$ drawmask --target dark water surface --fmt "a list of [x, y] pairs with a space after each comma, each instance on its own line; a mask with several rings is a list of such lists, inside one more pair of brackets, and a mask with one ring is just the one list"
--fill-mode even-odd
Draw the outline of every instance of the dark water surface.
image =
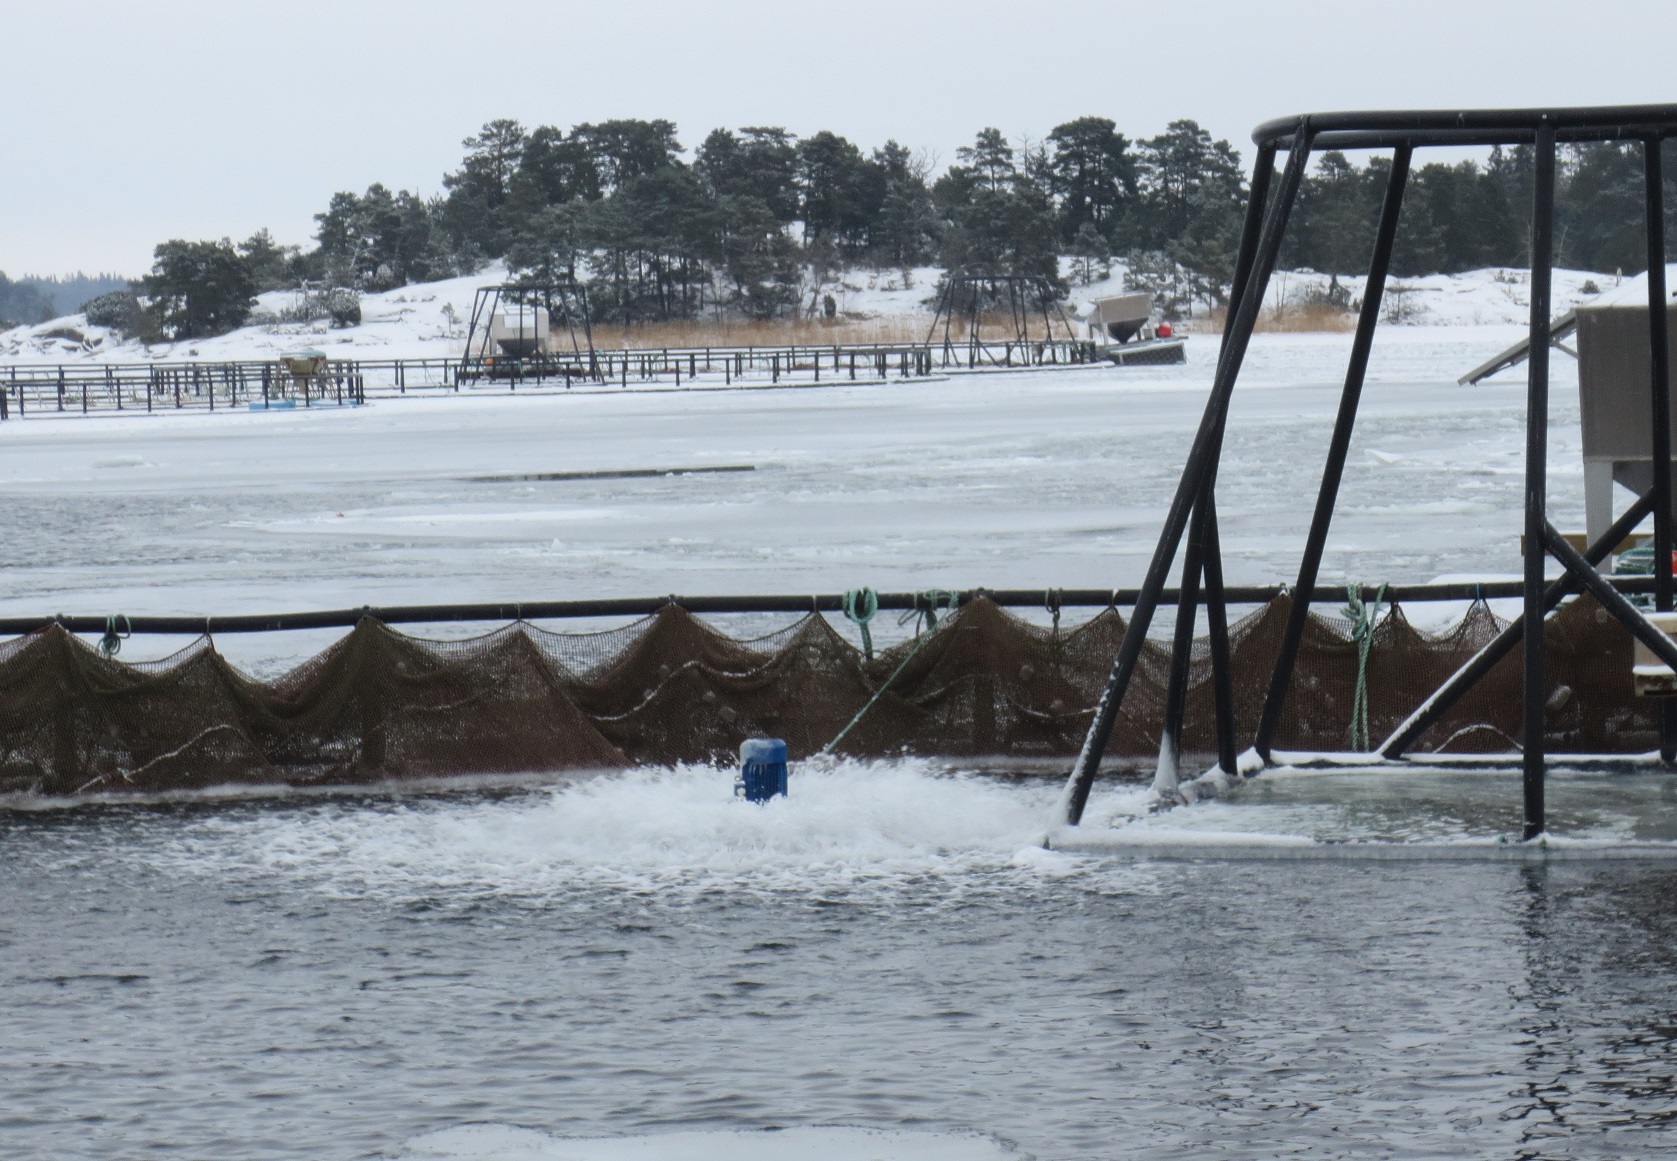
[[686, 1128], [842, 1125], [984, 1130], [1033, 1157], [1650, 1157], [1677, 1153], [1677, 870], [1653, 864], [1123, 864], [1028, 852], [1028, 833], [1053, 790], [875, 771], [867, 805], [812, 792], [780, 815], [710, 802], [709, 777], [617, 781], [609, 788], [427, 798], [153, 804], [0, 813], [6, 885], [0, 912], [0, 970], [8, 1015], [0, 1027], [0, 1155], [35, 1158], [356, 1158], [398, 1155], [411, 1139], [470, 1121], [533, 1126], [564, 1136], [617, 1136]]

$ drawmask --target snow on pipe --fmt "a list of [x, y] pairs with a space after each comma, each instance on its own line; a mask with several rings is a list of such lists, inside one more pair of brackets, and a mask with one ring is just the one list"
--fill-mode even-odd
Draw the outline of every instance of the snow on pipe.
[[[507, 621], [650, 615], [667, 605], [677, 605], [692, 613], [768, 613], [843, 612], [843, 594], [786, 595], [772, 594], [733, 596], [665, 596], [587, 600], [400, 606], [365, 606], [347, 609], [217, 616], [138, 615], [122, 617], [134, 633], [177, 634], [216, 634], [352, 627], [365, 617], [388, 624]], [[968, 590], [955, 593], [957, 606], [982, 597], [1007, 608], [1041, 608], [1051, 592], [1062, 607], [1132, 607], [1141, 590], [1133, 589]], [[1517, 598], [1524, 594], [1521, 581], [1386, 585], [1386, 599], [1392, 603]], [[0, 617], [0, 635], [22, 635], [56, 624], [73, 633], [104, 632], [110, 615], [72, 615]], [[1287, 585], [1226, 587], [1223, 594], [1229, 604], [1264, 604], [1291, 591]], [[883, 610], [909, 610], [927, 607], [927, 594], [914, 592], [878, 593], [878, 607]], [[1654, 592], [1653, 576], [1606, 577], [1619, 592], [1636, 595]], [[1313, 588], [1312, 601], [1336, 602], [1346, 598], [1342, 585]], [[1180, 591], [1170, 587], [1160, 593], [1160, 603], [1176, 603]], [[1381, 586], [1370, 584], [1362, 588], [1363, 599], [1372, 600]]]

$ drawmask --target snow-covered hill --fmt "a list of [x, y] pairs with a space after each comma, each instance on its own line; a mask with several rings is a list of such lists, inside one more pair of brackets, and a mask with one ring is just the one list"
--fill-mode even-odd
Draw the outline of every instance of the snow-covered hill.
[[[1389, 279], [1385, 294], [1383, 315], [1387, 321], [1422, 326], [1480, 326], [1524, 324], [1529, 320], [1529, 271], [1519, 268], [1491, 268], [1458, 274]], [[1625, 284], [1642, 281], [1589, 272], [1556, 269], [1552, 277], [1552, 302], [1555, 315], [1619, 292]], [[1266, 306], [1297, 307], [1326, 294], [1333, 278], [1310, 271], [1276, 272], [1266, 296]], [[1352, 300], [1360, 300], [1367, 280], [1362, 276], [1337, 279]]]
[[[474, 297], [479, 287], [506, 281], [506, 269], [498, 264], [470, 276], [408, 286], [362, 297], [362, 324], [337, 330], [325, 322], [303, 323], [257, 322], [216, 338], [144, 345], [88, 323], [81, 314], [0, 332], [0, 363], [35, 363], [266, 360], [303, 347], [314, 347], [343, 359], [454, 358], [462, 353]], [[1433, 326], [1501, 326], [1526, 323], [1529, 301], [1526, 271], [1497, 268], [1450, 275], [1394, 279], [1388, 290], [1386, 317], [1389, 322]], [[905, 272], [852, 270], [821, 292], [833, 294], [839, 314], [850, 319], [924, 315], [942, 272], [933, 266]], [[1554, 275], [1555, 314], [1580, 304], [1637, 295], [1640, 281], [1578, 271], [1557, 270]], [[1311, 271], [1294, 271], [1275, 274], [1266, 299], [1268, 307], [1285, 312], [1326, 295], [1332, 279]], [[1070, 309], [1082, 315], [1092, 300], [1125, 292], [1125, 268], [1116, 263], [1107, 277], [1072, 289]], [[275, 291], [258, 298], [257, 315], [278, 316], [297, 301], [295, 292]], [[1361, 299], [1364, 278], [1339, 278], [1348, 299]]]

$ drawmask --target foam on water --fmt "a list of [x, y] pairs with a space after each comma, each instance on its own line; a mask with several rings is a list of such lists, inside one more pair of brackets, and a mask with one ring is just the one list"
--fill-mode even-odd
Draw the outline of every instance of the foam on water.
[[799, 1128], [771, 1131], [723, 1132], [690, 1132], [619, 1138], [559, 1139], [537, 1131], [500, 1125], [471, 1125], [427, 1135], [408, 1144], [399, 1161], [676, 1161], [996, 1161], [1020, 1155], [989, 1137], [851, 1128]]
[[[1391, 852], [1396, 857], [1423, 857], [1422, 846], [1454, 859], [1478, 849], [1497, 856], [1499, 846], [1518, 845], [1523, 817], [1520, 772], [1510, 769], [1375, 766], [1309, 770], [1279, 769], [1227, 786], [1216, 799], [1170, 810], [1148, 809], [1134, 794], [1096, 795], [1080, 829], [1055, 833], [1054, 845], [1087, 852], [1124, 847], [1203, 850], [1209, 858], [1241, 848], [1249, 850], [1328, 846], [1348, 857], [1371, 857], [1372, 847], [1405, 848]], [[1618, 853], [1677, 854], [1677, 789], [1669, 775], [1657, 772], [1594, 772], [1562, 769], [1551, 772], [1546, 781], [1548, 844], [1580, 853], [1621, 848]]]
[[303, 878], [336, 893], [408, 894], [453, 890], [475, 894], [546, 895], [583, 885], [637, 891], [730, 886], [774, 890], [897, 885], [910, 880], [988, 872], [1034, 875], [1069, 874], [1071, 860], [1040, 849], [1060, 790], [1052, 781], [1024, 783], [942, 772], [919, 760], [899, 760], [794, 769], [790, 796], [758, 807], [732, 796], [732, 771], [696, 766], [639, 769], [506, 797], [450, 797], [382, 802], [329, 800], [276, 809], [269, 804], [197, 819], [162, 847], [164, 862], [191, 873], [245, 872]]

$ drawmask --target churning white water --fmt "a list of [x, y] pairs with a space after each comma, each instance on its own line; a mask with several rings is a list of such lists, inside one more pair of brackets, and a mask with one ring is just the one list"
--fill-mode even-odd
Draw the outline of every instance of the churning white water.
[[544, 896], [590, 886], [633, 892], [739, 889], [759, 891], [894, 887], [929, 876], [946, 879], [972, 873], [1053, 869], [1070, 861], [1041, 849], [1060, 790], [1054, 781], [1012, 783], [941, 770], [921, 760], [795, 766], [791, 795], [759, 806], [733, 796], [731, 771], [704, 766], [635, 769], [508, 796], [415, 798], [372, 802], [360, 798], [317, 803], [302, 809], [212, 815], [183, 828], [157, 855], [165, 865], [187, 874], [253, 873], [279, 875], [334, 893], [405, 897], [443, 892]]

